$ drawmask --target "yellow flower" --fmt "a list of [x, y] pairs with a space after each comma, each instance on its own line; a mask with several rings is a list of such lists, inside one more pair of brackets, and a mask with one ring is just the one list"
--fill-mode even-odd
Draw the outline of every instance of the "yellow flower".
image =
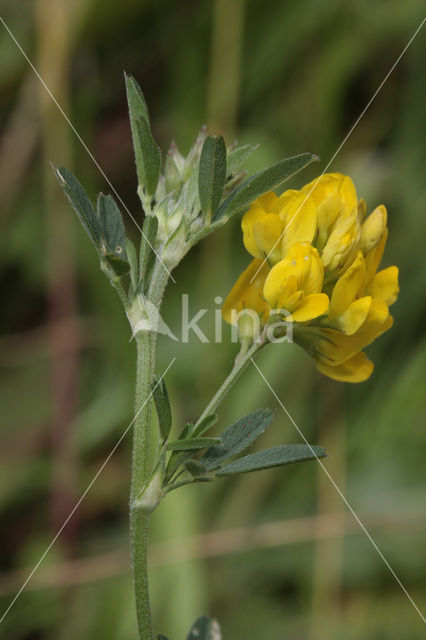
[[397, 267], [393, 266], [376, 273], [377, 268], [382, 257], [386, 239], [386, 233], [379, 244], [364, 257], [361, 249], [352, 264], [338, 280], [332, 291], [328, 314], [322, 318], [316, 327], [309, 328], [309, 332], [300, 330], [295, 339], [315, 357], [318, 370], [335, 379], [353, 382], [359, 382], [368, 378], [373, 370], [373, 364], [361, 351], [392, 326], [393, 320], [389, 313], [389, 306], [395, 302], [399, 291]]
[[227, 323], [238, 326], [241, 339], [254, 338], [256, 333], [256, 329], [251, 318], [242, 312], [247, 309], [252, 311], [259, 316], [260, 325], [264, 325], [269, 317], [270, 307], [263, 298], [263, 289], [265, 281], [270, 269], [266, 263], [262, 264], [262, 260], [258, 259], [254, 259], [243, 273], [239, 277], [223, 304], [222, 313], [224, 319]]
[[327, 312], [329, 302], [327, 294], [321, 293], [323, 278], [323, 268], [317, 252], [307, 241], [293, 245], [289, 250], [286, 257], [273, 267], [266, 278], [263, 291], [264, 298], [276, 313], [283, 309], [286, 313], [286, 322], [307, 322]]
[[254, 202], [242, 219], [243, 241], [248, 252], [255, 258], [267, 259], [270, 265], [274, 265], [282, 259], [293, 244], [300, 242], [312, 242], [316, 232], [316, 211], [313, 201], [297, 191], [289, 190], [278, 197], [273, 193], [268, 193]]
[[[273, 324], [279, 310], [284, 312], [286, 322], [292, 322], [294, 339], [314, 357], [319, 370], [333, 379], [359, 383], [371, 375], [374, 365], [361, 350], [392, 326], [393, 320], [389, 313], [389, 306], [398, 298], [398, 269], [394, 266], [377, 272], [388, 236], [386, 208], [381, 204], [366, 218], [366, 201], [358, 199], [352, 179], [337, 172], [321, 176], [299, 190], [287, 190], [279, 197], [269, 192], [254, 202], [243, 217], [242, 224], [244, 246], [254, 258], [248, 269], [241, 275], [225, 302], [223, 312], [226, 322], [232, 322], [232, 310], [252, 309], [260, 320], [260, 325]], [[245, 338], [250, 332], [245, 324]]]

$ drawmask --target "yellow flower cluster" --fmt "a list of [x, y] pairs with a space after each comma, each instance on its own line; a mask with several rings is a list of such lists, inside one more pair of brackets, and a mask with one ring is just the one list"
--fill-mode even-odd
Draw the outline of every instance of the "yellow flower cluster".
[[381, 204], [366, 218], [366, 202], [358, 199], [353, 182], [349, 177], [338, 173], [324, 175], [298, 190], [287, 190], [279, 198], [271, 191], [255, 201], [242, 219], [243, 240], [246, 248], [254, 259], [238, 279], [224, 303], [223, 316], [228, 323], [237, 323], [239, 312], [247, 308], [259, 315], [262, 327], [282, 313], [287, 323], [292, 323], [293, 339], [314, 357], [318, 369], [330, 378], [350, 382], [362, 382], [372, 374], [373, 364], [361, 350], [393, 325], [388, 306], [396, 300], [399, 291], [397, 267], [393, 266], [377, 272], [387, 239], [387, 211]]

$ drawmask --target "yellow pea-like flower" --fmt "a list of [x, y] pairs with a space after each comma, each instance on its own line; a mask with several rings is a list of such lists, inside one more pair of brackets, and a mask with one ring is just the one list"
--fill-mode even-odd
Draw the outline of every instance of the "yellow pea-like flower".
[[327, 294], [321, 293], [323, 278], [323, 268], [317, 252], [308, 242], [293, 245], [288, 252], [286, 257], [273, 267], [266, 278], [263, 291], [265, 299], [273, 310], [282, 310], [288, 313], [286, 320], [296, 322], [306, 322], [323, 314], [327, 311], [329, 302]]
[[[373, 371], [373, 364], [362, 350], [392, 326], [393, 320], [389, 313], [389, 306], [395, 302], [399, 292], [397, 267], [392, 266], [378, 272], [388, 235], [386, 208], [382, 204], [366, 217], [367, 206], [363, 199], [358, 199], [354, 184], [349, 177], [339, 173], [323, 174], [299, 190], [288, 190], [278, 197], [273, 193], [266, 194], [253, 203], [242, 219], [243, 241], [247, 250], [255, 259], [237, 281], [224, 304], [223, 314], [226, 321], [231, 322], [231, 310], [253, 309], [263, 326], [271, 323], [282, 313], [287, 323], [293, 323], [293, 338], [314, 357], [318, 369], [324, 374], [334, 379], [348, 382], [360, 382], [367, 379]], [[250, 332], [245, 324], [245, 339]]]

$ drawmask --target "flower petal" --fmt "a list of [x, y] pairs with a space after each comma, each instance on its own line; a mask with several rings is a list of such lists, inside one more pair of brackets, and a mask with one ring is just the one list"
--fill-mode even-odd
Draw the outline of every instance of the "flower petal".
[[399, 292], [398, 277], [399, 270], [396, 266], [392, 266], [377, 273], [366, 287], [366, 293], [374, 298], [385, 301], [389, 305], [393, 304], [396, 300]]
[[325, 375], [335, 380], [346, 382], [357, 383], [362, 382], [368, 379], [373, 371], [374, 367], [373, 363], [362, 351], [336, 366], [331, 366], [326, 364], [320, 360], [316, 360], [316, 366], [319, 371]]
[[382, 259], [387, 239], [388, 233], [386, 228], [385, 231], [380, 241], [377, 246], [368, 253], [365, 257], [366, 272], [365, 281], [367, 285], [371, 281], [375, 274]]
[[286, 307], [285, 303], [287, 298], [298, 290], [297, 283], [297, 270], [296, 263], [287, 258], [279, 262], [270, 270], [265, 282], [263, 292], [264, 297], [268, 303], [273, 308]]
[[372, 301], [371, 296], [366, 296], [351, 303], [347, 310], [336, 319], [333, 325], [348, 335], [354, 335], [366, 320]]
[[323, 315], [327, 311], [329, 304], [329, 300], [327, 295], [323, 293], [316, 294], [313, 294], [303, 297], [299, 305], [296, 310], [292, 312], [290, 316], [285, 319], [289, 322], [306, 322]]
[[297, 243], [307, 242], [311, 243], [316, 233], [317, 217], [316, 207], [313, 200], [305, 194], [300, 193], [295, 197], [291, 197], [279, 215], [283, 220], [282, 255], [284, 257], [290, 248]]
[[241, 226], [243, 233], [243, 242], [246, 249], [253, 257], [258, 258], [263, 257], [257, 245], [253, 229], [256, 222], [262, 219], [265, 215], [265, 211], [261, 208], [252, 206], [244, 215], [241, 222]]
[[331, 320], [335, 320], [347, 310], [351, 304], [360, 294], [364, 285], [365, 273], [365, 266], [363, 254], [360, 250], [357, 256], [352, 264], [339, 279], [334, 287], [331, 297], [329, 316]]
[[281, 220], [279, 216], [275, 214], [267, 214], [257, 220], [253, 226], [253, 234], [256, 245], [262, 256], [267, 258], [271, 262], [275, 264], [281, 259], [281, 244], [280, 239], [283, 229]]
[[364, 254], [366, 255], [377, 246], [385, 233], [387, 220], [387, 211], [384, 205], [380, 205], [366, 218], [361, 227], [361, 236], [360, 247]]
[[[261, 298], [266, 277], [270, 270], [268, 265], [260, 259], [254, 259], [243, 273], [239, 277], [224, 302], [222, 310], [222, 314], [225, 321], [230, 324], [235, 324], [235, 315], [234, 310], [238, 313], [243, 309], [248, 308], [253, 310], [262, 315], [263, 321], [266, 321], [269, 311], [269, 305]], [[253, 283], [251, 281], [254, 275]]]

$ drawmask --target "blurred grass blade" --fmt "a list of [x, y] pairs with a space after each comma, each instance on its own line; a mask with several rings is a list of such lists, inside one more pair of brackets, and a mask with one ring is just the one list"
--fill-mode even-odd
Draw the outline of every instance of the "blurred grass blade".
[[314, 459], [326, 456], [324, 447], [315, 446], [311, 447], [306, 445], [298, 444], [296, 445], [282, 445], [278, 446], [246, 456], [235, 461], [216, 471], [216, 476], [224, 476], [233, 475], [271, 468]]

